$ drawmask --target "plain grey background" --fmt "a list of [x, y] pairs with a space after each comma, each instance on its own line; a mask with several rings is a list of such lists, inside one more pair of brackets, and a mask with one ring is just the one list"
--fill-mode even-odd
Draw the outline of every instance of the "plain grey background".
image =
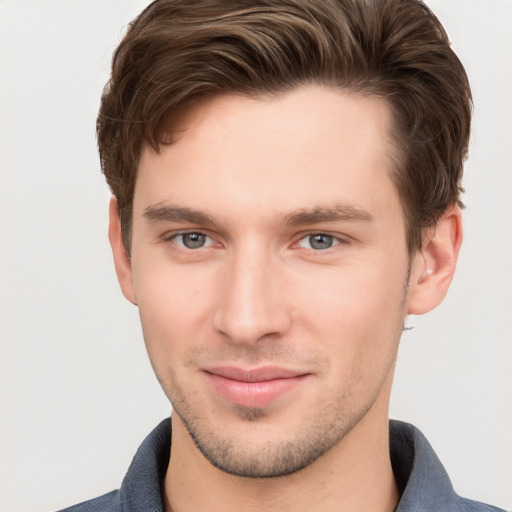
[[[108, 191], [100, 172], [94, 137], [95, 119], [101, 90], [107, 78], [111, 54], [129, 21], [149, 2], [139, 0], [0, 0], [0, 287], [1, 381], [0, 510], [11, 512], [54, 510], [117, 488], [138, 445], [155, 424], [170, 413], [170, 406], [154, 377], [145, 352], [136, 308], [126, 302], [118, 289], [106, 235]], [[512, 121], [512, 2], [508, 0], [432, 0], [428, 2], [444, 24], [471, 78], [475, 102], [475, 121], [470, 159], [466, 167], [465, 240], [453, 286], [444, 304], [426, 317], [408, 320], [416, 328], [404, 334], [395, 383], [391, 416], [413, 422], [427, 435], [450, 474], [456, 489], [462, 495], [512, 509], [512, 173], [511, 169]]]

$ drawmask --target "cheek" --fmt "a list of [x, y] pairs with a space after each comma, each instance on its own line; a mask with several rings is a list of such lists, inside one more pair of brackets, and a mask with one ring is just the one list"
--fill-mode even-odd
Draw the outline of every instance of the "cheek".
[[201, 337], [196, 334], [204, 325], [204, 319], [208, 314], [210, 301], [204, 279], [197, 273], [160, 265], [159, 264], [134, 265], [134, 280], [137, 296], [137, 303], [143, 327], [145, 340], [149, 354], [154, 364], [164, 357], [175, 359], [180, 353], [184, 353]]
[[385, 381], [391, 374], [396, 357], [404, 318], [402, 305], [403, 287], [398, 287], [382, 281], [376, 287], [375, 277], [368, 280], [347, 275], [345, 279], [330, 283], [328, 292], [312, 294], [307, 314], [302, 317], [301, 330], [309, 341], [328, 358], [328, 370], [325, 376], [325, 383], [329, 390], [324, 396], [337, 396], [345, 411], [351, 404], [356, 407], [369, 403], [377, 397]]
[[352, 324], [363, 326], [368, 323], [385, 324], [403, 309], [403, 303], [406, 280], [406, 265], [399, 265], [392, 266], [383, 261], [380, 265], [373, 262], [366, 264], [329, 268], [311, 275], [303, 272], [292, 292], [302, 310], [312, 312], [319, 325], [336, 323], [345, 327]]
[[173, 262], [165, 250], [161, 247], [143, 249], [133, 255], [132, 259], [133, 279], [139, 308], [147, 314], [153, 316], [155, 321], [165, 320], [165, 317], [175, 320], [179, 319], [181, 323], [193, 323], [195, 315], [204, 307], [207, 294], [209, 279], [203, 267], [193, 264], [181, 265]]
[[[331, 360], [332, 365], [343, 365], [345, 370], [356, 371], [364, 366], [370, 368], [379, 366], [381, 361], [396, 350], [404, 318], [403, 304], [406, 275], [404, 267], [393, 267], [384, 264], [370, 266], [365, 268], [361, 266], [342, 269], [337, 268], [319, 280], [304, 280], [300, 290], [294, 291], [293, 296], [302, 298], [298, 304], [297, 322], [326, 352], [332, 355]], [[311, 286], [310, 282], [315, 282], [317, 286]]]

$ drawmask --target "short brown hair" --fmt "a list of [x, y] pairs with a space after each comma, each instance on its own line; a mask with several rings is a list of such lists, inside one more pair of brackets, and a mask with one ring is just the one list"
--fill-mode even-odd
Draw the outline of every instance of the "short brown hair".
[[305, 84], [316, 84], [339, 88], [348, 92], [382, 97], [391, 105], [393, 120], [391, 135], [396, 148], [393, 178], [400, 195], [406, 223], [408, 249], [411, 254], [421, 247], [423, 228], [434, 226], [447, 207], [460, 202], [462, 169], [468, 146], [472, 105], [470, 88], [464, 68], [452, 49], [442, 25], [422, 2], [414, 0], [157, 0], [148, 6], [130, 25], [113, 58], [111, 77], [105, 88], [97, 121], [97, 135], [102, 168], [111, 189], [118, 201], [125, 246], [130, 251], [134, 186], [141, 152], [146, 144], [156, 150], [163, 144], [172, 143], [173, 116], [194, 102], [209, 96], [232, 94], [254, 95], [282, 93]]

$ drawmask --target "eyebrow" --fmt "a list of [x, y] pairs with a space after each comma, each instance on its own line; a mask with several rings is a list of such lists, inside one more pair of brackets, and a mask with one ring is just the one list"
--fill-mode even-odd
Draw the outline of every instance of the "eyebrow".
[[302, 209], [294, 213], [285, 216], [285, 223], [292, 226], [309, 225], [324, 222], [347, 221], [358, 221], [369, 222], [374, 218], [370, 213], [360, 208], [350, 205], [336, 204], [332, 206], [315, 207], [310, 209]]
[[192, 224], [197, 224], [207, 226], [211, 226], [215, 225], [214, 220], [208, 215], [200, 211], [184, 207], [161, 206], [160, 205], [146, 207], [142, 216], [152, 222], [186, 222]]
[[[311, 225], [316, 223], [342, 221], [358, 221], [369, 222], [374, 218], [370, 213], [360, 208], [350, 205], [336, 204], [332, 206], [325, 206], [301, 209], [297, 211], [287, 214], [280, 214], [277, 216], [278, 220], [286, 225], [295, 226]], [[142, 216], [152, 222], [182, 222], [211, 227], [217, 225], [213, 218], [207, 214], [201, 211], [185, 207], [158, 205], [146, 207]]]

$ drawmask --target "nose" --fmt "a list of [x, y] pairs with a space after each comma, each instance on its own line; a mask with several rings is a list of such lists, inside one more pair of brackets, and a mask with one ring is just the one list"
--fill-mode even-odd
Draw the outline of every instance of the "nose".
[[231, 343], [238, 344], [253, 344], [265, 338], [280, 338], [288, 331], [292, 323], [292, 316], [289, 306], [289, 299], [284, 282], [282, 270], [276, 262], [262, 250], [252, 250], [248, 249], [233, 255], [223, 275], [224, 279], [220, 285], [219, 298], [213, 319], [214, 329], [228, 338]]

